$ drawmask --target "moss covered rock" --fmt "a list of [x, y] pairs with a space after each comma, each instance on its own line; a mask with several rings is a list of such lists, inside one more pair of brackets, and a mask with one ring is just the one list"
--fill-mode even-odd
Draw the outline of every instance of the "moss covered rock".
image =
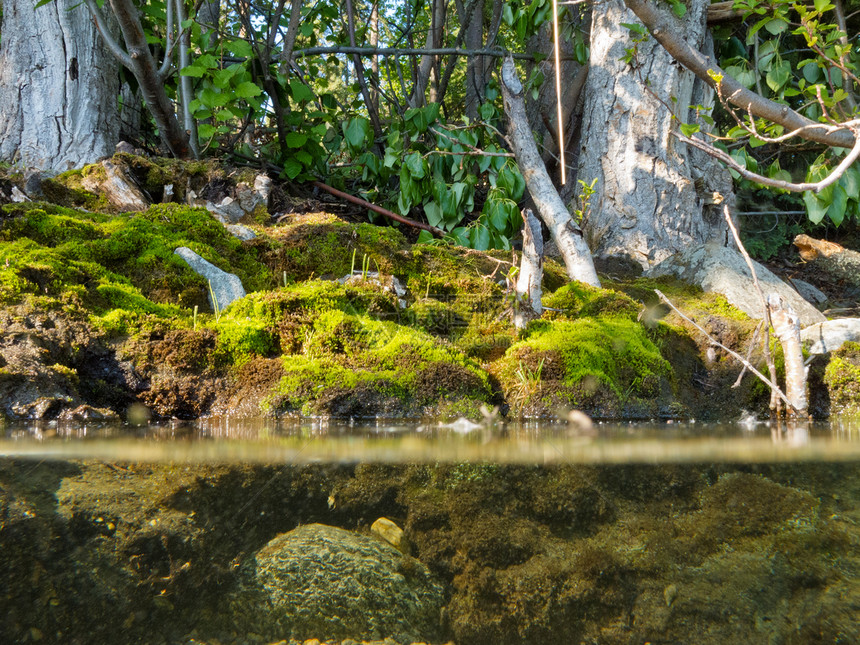
[[824, 381], [829, 392], [831, 407], [834, 412], [854, 414], [860, 413], [860, 343], [847, 342], [833, 354], [825, 370]]
[[244, 570], [243, 588], [233, 595], [231, 606], [239, 623], [271, 640], [287, 638], [345, 638], [380, 639], [388, 637], [402, 643], [439, 641], [442, 631], [443, 589], [434, 579], [426, 566], [378, 538], [320, 524], [309, 524], [273, 538], [250, 559]]

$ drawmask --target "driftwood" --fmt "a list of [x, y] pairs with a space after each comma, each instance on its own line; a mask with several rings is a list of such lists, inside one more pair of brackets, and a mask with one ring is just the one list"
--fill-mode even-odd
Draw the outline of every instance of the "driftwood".
[[817, 240], [806, 235], [797, 235], [793, 242], [798, 248], [801, 258], [805, 261], [812, 264], [828, 275], [844, 280], [855, 286], [860, 287], [860, 253], [846, 249], [840, 245], [823, 240]]
[[518, 165], [527, 185], [529, 193], [537, 208], [539, 216], [548, 227], [565, 263], [570, 278], [595, 286], [600, 285], [591, 254], [580, 229], [566, 208], [548, 174], [539, 154], [529, 126], [523, 96], [523, 87], [517, 76], [513, 60], [507, 57], [501, 68], [501, 84], [505, 107], [510, 123], [509, 136]]
[[522, 256], [516, 286], [517, 307], [514, 317], [514, 323], [517, 329], [523, 329], [530, 320], [539, 317], [543, 310], [542, 305], [543, 247], [540, 223], [530, 209], [524, 209], [523, 214], [523, 241]]

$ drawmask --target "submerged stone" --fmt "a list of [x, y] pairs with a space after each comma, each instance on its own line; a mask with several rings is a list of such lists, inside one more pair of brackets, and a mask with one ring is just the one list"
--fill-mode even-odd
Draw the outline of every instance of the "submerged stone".
[[388, 636], [403, 643], [438, 640], [441, 630], [442, 588], [433, 578], [426, 566], [379, 539], [321, 524], [309, 524], [276, 537], [258, 551], [246, 566], [244, 588], [233, 597], [232, 609], [240, 623], [247, 621], [247, 628], [267, 638], [381, 639]]

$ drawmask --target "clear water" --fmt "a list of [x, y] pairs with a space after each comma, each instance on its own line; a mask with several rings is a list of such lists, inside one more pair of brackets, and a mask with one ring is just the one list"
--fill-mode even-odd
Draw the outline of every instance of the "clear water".
[[[0, 441], [0, 632], [1, 643], [299, 643], [315, 638], [323, 642], [542, 643], [750, 643], [755, 644], [860, 643], [860, 421], [853, 419], [791, 427], [766, 423], [602, 423], [588, 429], [563, 422], [458, 424], [379, 422], [336, 424], [310, 420], [217, 420], [130, 426], [42, 424], [4, 427]], [[406, 531], [396, 551], [370, 529], [382, 516]]]

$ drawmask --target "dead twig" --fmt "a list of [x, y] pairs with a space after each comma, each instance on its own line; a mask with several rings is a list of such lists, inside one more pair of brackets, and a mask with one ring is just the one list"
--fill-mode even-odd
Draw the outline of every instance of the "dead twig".
[[409, 226], [427, 231], [438, 237], [444, 237], [445, 233], [444, 231], [436, 227], [403, 217], [389, 210], [371, 203], [363, 199], [336, 189], [320, 181], [313, 181], [311, 184], [335, 196], [366, 208], [384, 216], [392, 220], [405, 224]]
[[659, 298], [684, 320], [692, 325], [710, 341], [713, 345], [718, 347], [727, 352], [740, 362], [751, 372], [771, 388], [771, 391], [776, 393], [790, 408], [795, 409], [791, 402], [774, 381], [772, 381], [759, 371], [745, 358], [733, 350], [716, 340], [712, 335], [690, 318], [684, 314], [660, 291], [655, 288], [655, 291]]

